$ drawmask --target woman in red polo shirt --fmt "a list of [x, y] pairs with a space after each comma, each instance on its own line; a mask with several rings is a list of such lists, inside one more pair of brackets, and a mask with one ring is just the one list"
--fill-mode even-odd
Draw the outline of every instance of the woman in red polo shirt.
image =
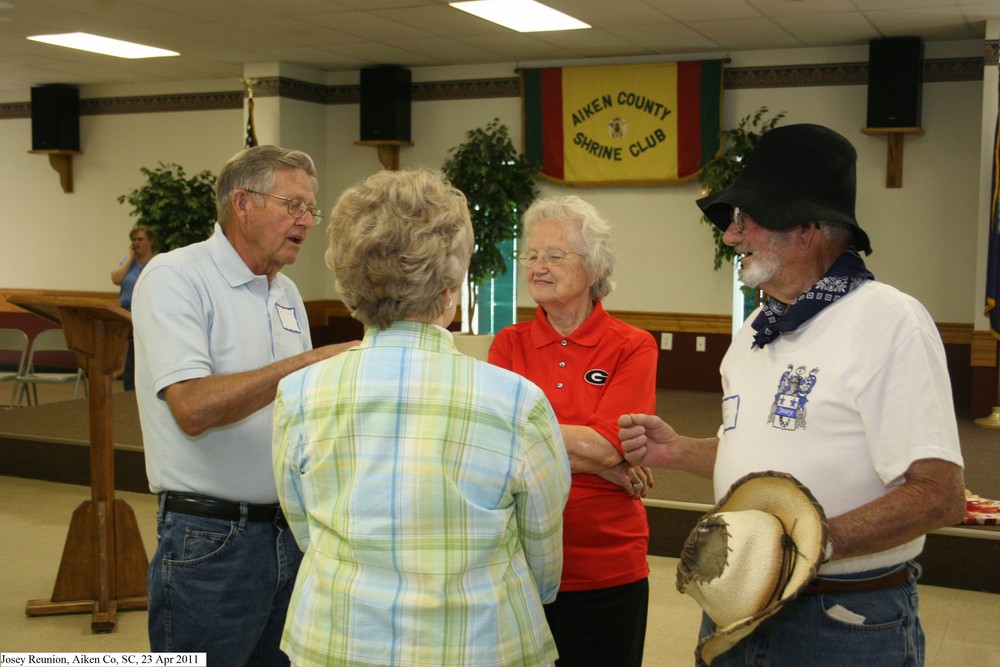
[[648, 604], [648, 521], [641, 499], [652, 480], [648, 469], [627, 467], [621, 450], [617, 421], [620, 414], [636, 412], [655, 413], [655, 383], [658, 352], [652, 335], [605, 313], [600, 301], [614, 288], [611, 279], [615, 258], [608, 225], [592, 205], [575, 196], [539, 199], [524, 213], [525, 241], [519, 261], [525, 269], [528, 289], [538, 306], [535, 319], [509, 326], [498, 333], [488, 355], [490, 362], [518, 373], [536, 383], [546, 394], [560, 423], [573, 474], [570, 497], [564, 513], [564, 566], [558, 598], [544, 609], [560, 655], [559, 667], [586, 665], [626, 667], [641, 666]]

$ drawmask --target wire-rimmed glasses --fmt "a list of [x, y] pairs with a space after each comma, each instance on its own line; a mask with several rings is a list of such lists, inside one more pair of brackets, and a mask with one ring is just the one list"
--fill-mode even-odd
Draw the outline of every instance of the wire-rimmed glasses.
[[576, 255], [581, 256], [581, 254], [575, 252], [559, 250], [551, 250], [541, 254], [534, 252], [525, 255], [521, 255], [517, 257], [518, 262], [526, 269], [531, 269], [541, 258], [548, 266], [555, 266], [563, 263], [568, 255]]
[[302, 217], [308, 212], [316, 222], [323, 217], [321, 209], [311, 207], [302, 200], [297, 198], [290, 198], [278, 195], [256, 191], [247, 188], [243, 188], [248, 192], [259, 195], [272, 197], [286, 202], [287, 213], [297, 220]]

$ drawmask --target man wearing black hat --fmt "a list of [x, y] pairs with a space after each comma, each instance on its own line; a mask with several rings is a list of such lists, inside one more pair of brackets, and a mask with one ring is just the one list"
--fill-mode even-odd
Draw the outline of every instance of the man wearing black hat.
[[[804, 124], [775, 128], [764, 135], [732, 186], [696, 202], [741, 257], [740, 281], [764, 291], [768, 298], [734, 337], [720, 368], [723, 387], [722, 422], [716, 438], [698, 439], [682, 436], [654, 415], [623, 415], [620, 420], [622, 444], [631, 463], [680, 469], [713, 478], [717, 500], [743, 475], [764, 470], [788, 472], [809, 488], [829, 518], [829, 541], [819, 575], [797, 596], [711, 663], [715, 665], [751, 664], [795, 665], [922, 664], [924, 639], [917, 615], [915, 557], [921, 552], [926, 532], [962, 521], [965, 506], [961, 455], [943, 346], [933, 320], [917, 300], [873, 279], [859, 253], [871, 254], [870, 239], [855, 219], [856, 151], [844, 137], [823, 126]], [[706, 615], [700, 635], [706, 638], [716, 630]]]

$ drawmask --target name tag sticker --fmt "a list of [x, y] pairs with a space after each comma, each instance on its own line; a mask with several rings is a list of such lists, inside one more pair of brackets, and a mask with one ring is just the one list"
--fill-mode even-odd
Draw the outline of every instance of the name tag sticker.
[[279, 319], [284, 329], [297, 333], [301, 333], [301, 330], [298, 324], [294, 308], [285, 307], [279, 304], [276, 304]]
[[739, 405], [740, 401], [738, 395], [732, 395], [724, 398], [722, 402], [722, 411], [724, 431], [735, 429], [737, 424], [739, 413]]

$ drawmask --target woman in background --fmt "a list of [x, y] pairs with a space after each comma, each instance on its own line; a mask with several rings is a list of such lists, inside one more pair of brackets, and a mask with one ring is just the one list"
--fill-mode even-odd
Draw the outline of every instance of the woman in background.
[[362, 345], [284, 378], [277, 393], [273, 452], [279, 500], [304, 555], [290, 605], [281, 646], [295, 665], [522, 666], [551, 665], [557, 656], [541, 605], [555, 598], [562, 565], [562, 513], [569, 490], [570, 472], [556, 417], [541, 391], [518, 375], [458, 353], [447, 327], [453, 321], [474, 243], [465, 197], [439, 175], [424, 171], [381, 171], [343, 193], [332, 213], [326, 257], [344, 301], [366, 328]]
[[[126, 311], [131, 309], [132, 294], [136, 281], [150, 259], [158, 253], [156, 231], [146, 224], [138, 223], [131, 229], [129, 251], [111, 275], [112, 283], [120, 287], [119, 302]], [[134, 347], [130, 336], [123, 362], [119, 365], [125, 391], [134, 390]]]
[[641, 499], [652, 480], [648, 469], [630, 467], [625, 463], [618, 434], [618, 416], [639, 410], [655, 414], [655, 385], [658, 351], [651, 335], [606, 314], [600, 301], [611, 291], [615, 257], [608, 225], [593, 206], [576, 196], [539, 199], [524, 213], [525, 241], [519, 260], [524, 268], [529, 292], [538, 306], [535, 319], [510, 326], [498, 332], [490, 351], [489, 362], [517, 372], [542, 388], [557, 414], [573, 473], [571, 495], [564, 514], [564, 567], [558, 600], [544, 609], [560, 655], [559, 667], [639, 667], [642, 662], [648, 603], [648, 521]]

